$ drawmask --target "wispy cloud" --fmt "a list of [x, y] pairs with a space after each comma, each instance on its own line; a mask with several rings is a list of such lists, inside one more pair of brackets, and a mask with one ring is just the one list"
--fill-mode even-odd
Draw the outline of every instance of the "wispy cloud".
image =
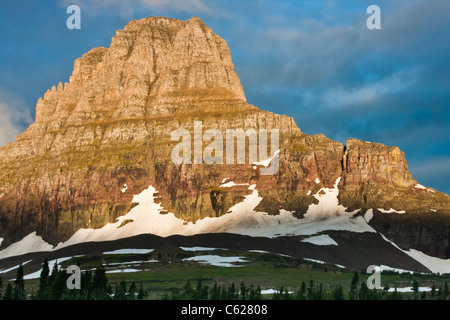
[[414, 84], [417, 80], [420, 72], [420, 68], [415, 68], [410, 70], [400, 71], [378, 81], [361, 86], [349, 88], [340, 87], [331, 89], [319, 98], [321, 104], [329, 107], [338, 108], [342, 108], [364, 106], [375, 103], [387, 95], [397, 93], [402, 91]]
[[4, 88], [0, 88], [0, 115], [1, 113], [0, 122], [0, 146], [6, 145], [8, 143], [15, 141], [17, 135], [21, 133], [26, 126], [32, 122], [32, 119], [30, 115], [29, 109], [21, 98], [14, 95], [9, 92]]
[[156, 13], [172, 11], [171, 12], [203, 13], [212, 13], [213, 11], [211, 7], [207, 5], [206, 0], [60, 0], [60, 6], [65, 7], [74, 4], [79, 5], [83, 12], [92, 15], [97, 15], [103, 10], [113, 11], [123, 17], [131, 17], [136, 11], [150, 10]]

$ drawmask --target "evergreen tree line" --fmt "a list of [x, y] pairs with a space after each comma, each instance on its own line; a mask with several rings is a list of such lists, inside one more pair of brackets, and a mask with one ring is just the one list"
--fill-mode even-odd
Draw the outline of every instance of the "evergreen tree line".
[[[383, 290], [369, 289], [363, 280], [359, 286], [359, 274], [355, 272], [350, 284], [350, 288], [347, 292], [342, 285], [338, 285], [331, 289], [326, 290], [322, 283], [316, 283], [311, 279], [308, 284], [302, 282], [300, 287], [296, 292], [291, 292], [282, 286], [279, 290], [275, 291], [272, 297], [273, 300], [402, 300], [405, 296], [395, 288], [393, 292], [389, 292], [389, 287], [385, 286]], [[171, 294], [165, 294], [161, 299], [168, 300], [262, 300], [261, 289], [259, 285], [255, 287], [252, 284], [249, 288], [242, 280], [238, 287], [233, 282], [226, 287], [219, 286], [215, 281], [212, 288], [203, 284], [201, 278], [194, 287], [188, 280], [181, 290], [174, 288]], [[437, 290], [434, 283], [430, 292], [419, 292], [419, 284], [415, 279], [412, 284], [414, 293], [405, 295], [410, 299], [435, 300], [447, 300], [450, 296], [447, 282]]]
[[181, 291], [177, 288], [172, 289], [172, 294], [166, 294], [161, 298], [164, 300], [261, 300], [262, 298], [260, 285], [247, 287], [243, 281], [237, 287], [233, 282], [226, 287], [219, 286], [216, 280], [211, 288], [203, 284], [200, 278], [194, 287], [189, 280], [186, 283], [181, 290]]
[[[39, 285], [37, 292], [33, 292], [27, 297], [25, 290], [24, 274], [22, 264], [18, 269], [15, 281], [8, 281], [5, 289], [0, 275], [0, 300], [24, 300], [28, 299], [43, 300], [59, 300], [63, 299], [74, 300], [143, 300], [147, 295], [141, 283], [138, 290], [134, 279], [129, 285], [123, 280], [113, 287], [108, 281], [104, 267], [95, 268], [95, 271], [86, 270], [81, 273], [81, 289], [67, 289], [68, 274], [55, 263], [50, 271], [47, 259], [45, 259], [39, 280]], [[406, 296], [396, 289], [392, 292], [388, 292], [389, 287], [385, 286], [384, 290], [368, 289], [365, 280], [360, 283], [358, 272], [354, 272], [349, 290], [346, 292], [341, 284], [331, 289], [326, 290], [322, 284], [310, 280], [308, 284], [302, 282], [300, 288], [294, 292], [289, 292], [286, 288], [282, 287], [272, 295], [272, 299], [278, 300], [401, 300]], [[173, 288], [171, 294], [165, 294], [161, 299], [184, 300], [262, 300], [261, 287], [252, 285], [248, 287], [242, 280], [238, 287], [233, 283], [223, 287], [218, 285], [216, 280], [211, 288], [199, 279], [195, 287], [189, 280], [181, 289]], [[407, 293], [406, 297], [410, 299], [435, 300], [446, 300], [450, 298], [448, 283], [446, 282], [438, 288], [433, 284], [430, 292], [419, 292], [419, 284], [415, 279], [412, 283], [413, 295]]]
[[[136, 284], [133, 280], [127, 289], [127, 283], [123, 280], [113, 289], [109, 283], [104, 267], [96, 268], [95, 271], [86, 270], [81, 273], [80, 282], [81, 284], [80, 289], [68, 289], [67, 284], [67, 280], [70, 275], [63, 269], [59, 268], [57, 263], [55, 263], [50, 273], [50, 271], [47, 259], [45, 259], [39, 280], [39, 287], [37, 291], [30, 294], [29, 299], [36, 300], [107, 300], [111, 299], [122, 300], [136, 299], [140, 300], [144, 299], [147, 295], [141, 283], [138, 290]], [[0, 294], [0, 300], [26, 300], [27, 296], [25, 292], [25, 287], [23, 275], [23, 266], [19, 265], [15, 281], [9, 281], [3, 295]], [[0, 276], [0, 290], [3, 286], [3, 282]]]

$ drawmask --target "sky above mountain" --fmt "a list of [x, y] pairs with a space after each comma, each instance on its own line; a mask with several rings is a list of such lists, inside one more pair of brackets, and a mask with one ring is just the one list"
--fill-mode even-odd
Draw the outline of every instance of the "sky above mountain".
[[[324, 0], [304, 1], [245, 0], [52, 0], [46, 1], [24, 0], [19, 1], [3, 0], [0, 4], [0, 32], [2, 41], [0, 55], [0, 146], [10, 142], [34, 120], [36, 100], [55, 84], [68, 81], [72, 71], [74, 60], [94, 47], [109, 47], [111, 38], [131, 20], [152, 16], [164, 16], [185, 20], [196, 15], [228, 42], [236, 69], [244, 88], [248, 102], [262, 109], [291, 116], [303, 132], [310, 134], [322, 133], [332, 139], [345, 143], [347, 137], [398, 146], [405, 152], [411, 172], [420, 183], [450, 194], [450, 58], [449, 18], [450, 0], [342, 1]], [[367, 6], [377, 4], [381, 9], [381, 30], [369, 30], [366, 26]], [[69, 30], [65, 23], [69, 15], [65, 9], [73, 3], [81, 8], [81, 30]]]

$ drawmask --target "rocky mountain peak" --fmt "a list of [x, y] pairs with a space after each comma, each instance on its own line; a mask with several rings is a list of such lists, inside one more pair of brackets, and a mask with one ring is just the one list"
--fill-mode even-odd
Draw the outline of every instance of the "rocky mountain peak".
[[174, 106], [192, 101], [225, 100], [231, 100], [246, 103], [245, 95], [233, 65], [229, 49], [225, 41], [204, 24], [200, 18], [191, 18], [186, 22], [174, 19], [149, 17], [141, 20], [134, 20], [129, 23], [113, 37], [109, 48], [94, 48], [75, 61], [73, 73], [68, 84], [64, 86], [60, 83], [45, 94], [43, 99], [39, 99], [36, 109], [36, 125], [32, 126], [31, 131], [37, 130], [58, 129], [67, 124], [78, 124], [90, 121], [143, 117], [150, 115], [172, 112]]
[[[101, 228], [131, 210], [133, 197], [150, 187], [158, 191], [158, 198], [164, 210], [185, 221], [194, 222], [207, 217], [221, 217], [251, 193], [258, 201], [256, 210], [272, 215], [287, 214], [299, 219], [322, 198], [331, 199], [334, 206], [339, 198], [340, 211], [390, 209], [406, 213], [401, 219], [415, 223], [417, 215], [438, 217], [445, 222], [450, 213], [450, 197], [429, 188], [416, 188], [416, 181], [409, 172], [404, 153], [397, 148], [350, 139], [345, 147], [321, 134], [309, 135], [301, 132], [291, 117], [271, 113], [247, 104], [243, 89], [233, 65], [228, 44], [197, 17], [187, 21], [158, 17], [131, 21], [113, 37], [109, 48], [94, 48], [75, 61], [69, 83], [55, 85], [37, 101], [35, 122], [12, 143], [0, 148], [0, 237], [5, 239], [2, 245], [7, 245], [35, 232], [52, 244], [66, 240], [82, 228]], [[266, 158], [259, 155], [258, 162], [239, 164], [176, 164], [171, 159], [171, 152], [178, 142], [171, 139], [171, 132], [182, 128], [193, 134], [195, 122], [201, 122], [204, 130], [215, 129], [225, 135], [227, 129], [279, 130], [279, 150], [270, 150]], [[436, 241], [441, 256], [449, 246], [445, 241], [448, 228], [433, 236], [421, 231], [412, 237], [417, 248]], [[261, 175], [259, 170], [275, 151], [279, 157], [279, 170], [273, 175]], [[318, 205], [318, 216], [327, 217], [329, 206]], [[383, 227], [390, 225], [375, 212], [373, 220]], [[385, 233], [401, 234], [401, 227]]]

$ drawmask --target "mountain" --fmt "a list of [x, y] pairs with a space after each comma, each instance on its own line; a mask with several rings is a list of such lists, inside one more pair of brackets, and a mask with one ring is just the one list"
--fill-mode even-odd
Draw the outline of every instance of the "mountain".
[[[195, 16], [187, 21], [157, 17], [131, 21], [113, 37], [109, 48], [95, 48], [76, 60], [69, 83], [59, 83], [37, 100], [36, 121], [12, 143], [0, 148], [0, 258], [28, 252], [62, 248], [88, 241], [110, 241], [147, 233], [165, 237], [177, 234], [192, 236], [197, 234], [230, 233], [268, 238], [319, 236], [328, 246], [338, 234], [353, 234], [355, 241], [367, 241], [376, 235], [399, 252], [406, 252], [420, 262], [419, 257], [450, 259], [450, 197], [436, 190], [420, 185], [409, 172], [404, 153], [397, 148], [348, 138], [345, 146], [320, 134], [304, 134], [290, 117], [261, 110], [247, 103], [226, 42]], [[227, 130], [255, 133], [257, 140], [251, 140], [239, 164], [239, 138], [232, 137], [232, 149], [226, 149], [227, 141], [221, 147], [218, 137], [227, 138]], [[174, 161], [174, 152], [181, 144], [187, 159], [181, 163]], [[216, 163], [207, 164], [207, 150], [214, 140]], [[261, 152], [264, 133], [270, 142], [266, 152]], [[259, 141], [259, 156], [255, 158], [251, 148]], [[238, 156], [225, 160], [231, 150]], [[182, 136], [187, 135], [187, 144], [179, 143]]]

